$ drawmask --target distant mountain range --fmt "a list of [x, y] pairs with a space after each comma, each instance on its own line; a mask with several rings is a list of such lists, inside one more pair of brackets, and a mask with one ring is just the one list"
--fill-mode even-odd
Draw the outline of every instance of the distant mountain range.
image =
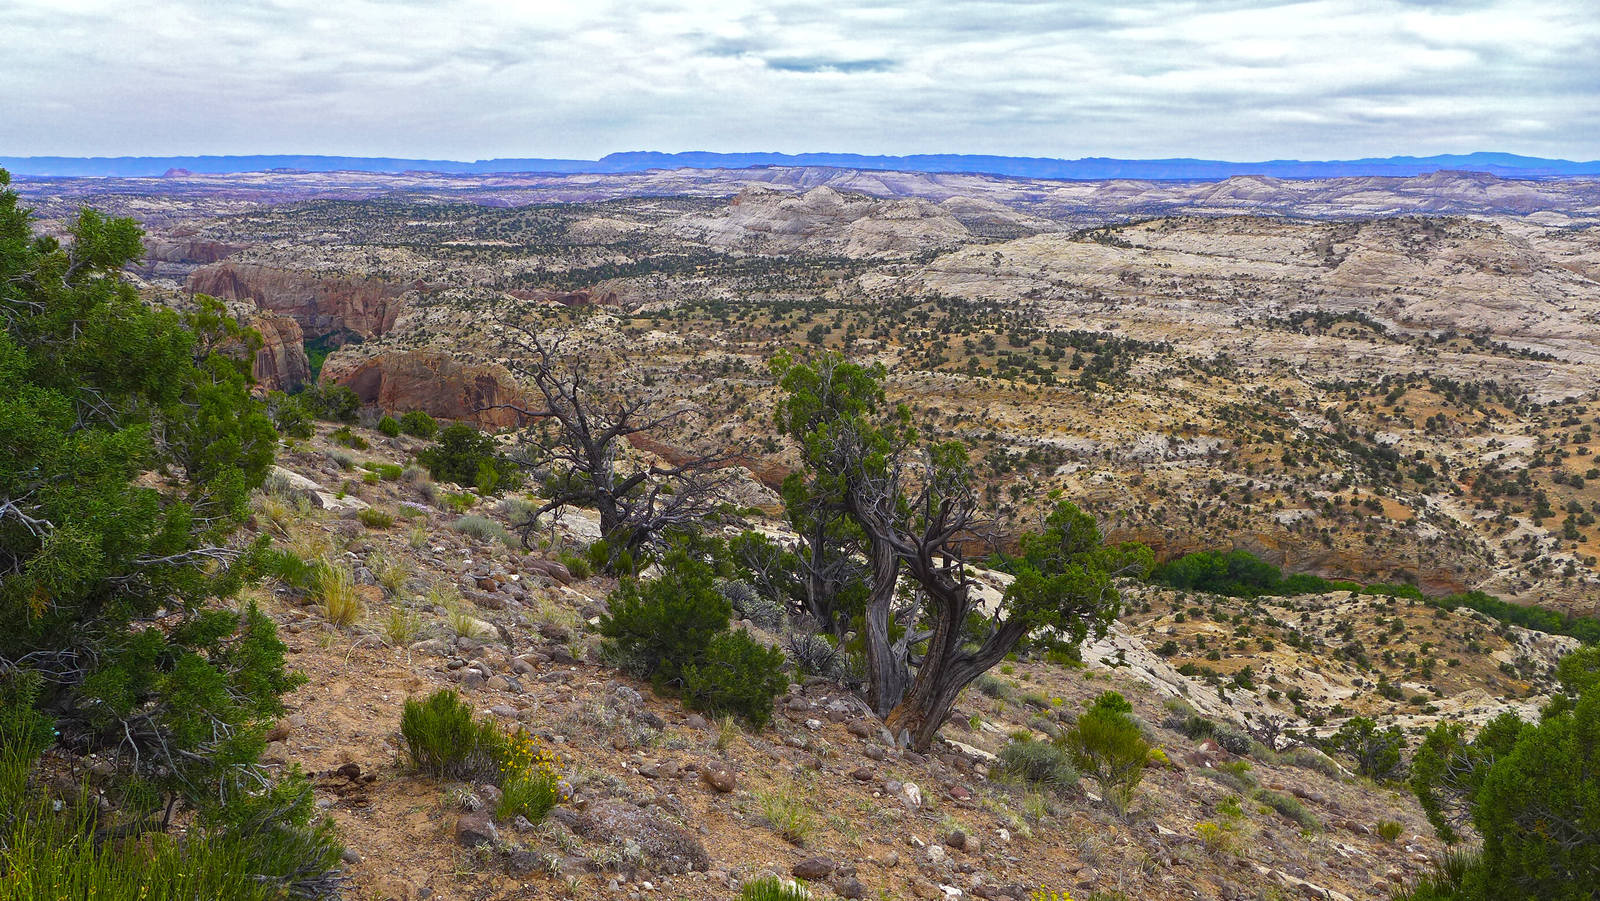
[[1350, 176], [1415, 176], [1445, 170], [1482, 172], [1512, 178], [1600, 175], [1600, 160], [1581, 162], [1486, 152], [1422, 157], [1403, 156], [1329, 161], [1274, 160], [1255, 162], [1234, 162], [1185, 158], [1142, 160], [1100, 158], [1064, 159], [978, 155], [875, 156], [841, 153], [737, 153], [636, 151], [610, 154], [598, 160], [542, 159], [494, 159], [469, 162], [442, 160], [302, 155], [127, 157], [0, 157], [0, 166], [19, 176], [86, 176], [153, 177], [177, 170], [195, 174], [219, 174], [287, 169], [314, 172], [352, 171], [386, 173], [431, 172], [444, 174], [539, 173], [625, 173], [678, 168], [708, 169], [777, 166], [809, 166], [864, 170], [962, 173], [1049, 179], [1099, 180], [1120, 178], [1163, 181], [1184, 180], [1209, 181], [1247, 174], [1290, 179]]

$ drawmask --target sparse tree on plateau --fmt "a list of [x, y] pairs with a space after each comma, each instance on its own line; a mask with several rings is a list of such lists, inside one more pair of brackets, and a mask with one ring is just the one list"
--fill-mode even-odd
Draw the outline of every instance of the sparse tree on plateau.
[[[861, 619], [870, 706], [894, 732], [919, 749], [928, 748], [964, 687], [1001, 661], [1023, 637], [1038, 629], [1054, 629], [1069, 645], [1105, 632], [1120, 606], [1114, 575], [1148, 571], [1150, 552], [1142, 547], [1107, 548], [1093, 519], [1070, 503], [1059, 502], [1040, 533], [1020, 536], [1020, 553], [1006, 562], [1014, 578], [994, 605], [981, 607], [982, 591], [967, 563], [966, 549], [978, 541], [981, 521], [966, 449], [957, 442], [920, 443], [904, 406], [882, 412], [881, 373], [826, 354], [807, 364], [780, 358], [777, 373], [784, 396], [779, 405], [779, 424], [799, 445], [816, 495], [842, 507], [863, 536], [871, 577]], [[903, 602], [902, 581], [913, 589]]]
[[[646, 387], [632, 380], [622, 359], [604, 382], [594, 377], [588, 357], [565, 352], [534, 330], [503, 322], [513, 354], [508, 367], [536, 392], [539, 403], [532, 405], [505, 404], [527, 421], [522, 454], [525, 465], [545, 475], [546, 502], [518, 525], [524, 544], [529, 546], [542, 516], [571, 505], [592, 508], [599, 514], [601, 535], [610, 562], [640, 559], [645, 551], [662, 547], [664, 537], [675, 531], [696, 532], [721, 502], [722, 491], [733, 479], [726, 467], [739, 457], [731, 451], [689, 451], [664, 464], [632, 464], [626, 457], [629, 443], [659, 434], [678, 423], [688, 408], [682, 404], [666, 410]], [[654, 449], [667, 451], [665, 443], [656, 443]]]

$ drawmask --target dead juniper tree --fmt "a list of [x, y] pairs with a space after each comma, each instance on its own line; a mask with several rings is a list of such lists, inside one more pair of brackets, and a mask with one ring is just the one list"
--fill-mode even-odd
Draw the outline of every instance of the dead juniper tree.
[[1024, 533], [1017, 539], [1018, 553], [1004, 559], [1013, 581], [990, 603], [967, 561], [968, 549], [981, 543], [981, 517], [966, 448], [958, 442], [920, 443], [905, 407], [883, 413], [882, 373], [829, 355], [807, 364], [780, 357], [776, 369], [783, 394], [779, 404], [779, 426], [798, 443], [816, 490], [841, 505], [863, 534], [870, 577], [862, 618], [868, 705], [902, 741], [921, 751], [931, 744], [963, 688], [1001, 661], [1027, 634], [1046, 629], [1073, 645], [1107, 630], [1120, 605], [1113, 577], [1149, 568], [1150, 553], [1141, 547], [1106, 548], [1094, 519], [1070, 503], [1059, 502], [1038, 533]]
[[[507, 365], [534, 396], [534, 404], [500, 404], [518, 413], [526, 423], [517, 459], [543, 481], [545, 502], [515, 526], [528, 548], [543, 516], [574, 505], [597, 511], [607, 568], [630, 568], [674, 534], [698, 531], [721, 503], [734, 478], [730, 466], [743, 458], [735, 450], [681, 450], [667, 444], [662, 433], [679, 426], [692, 408], [687, 403], [667, 404], [636, 377], [628, 360], [619, 354], [607, 354], [611, 367], [603, 380], [593, 372], [593, 356], [568, 351], [534, 329], [502, 320], [512, 350]], [[659, 463], [638, 462], [627, 451], [629, 444], [639, 445], [663, 460]]]

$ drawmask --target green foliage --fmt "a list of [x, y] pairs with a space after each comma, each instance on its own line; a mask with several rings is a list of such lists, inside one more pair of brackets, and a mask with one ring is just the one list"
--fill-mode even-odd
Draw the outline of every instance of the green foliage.
[[677, 548], [662, 561], [662, 575], [651, 582], [626, 577], [609, 599], [609, 613], [601, 618], [599, 632], [606, 637], [609, 651], [637, 676], [650, 679], [659, 687], [682, 684], [683, 667], [703, 658], [714, 637], [728, 628], [732, 604], [716, 589], [712, 567]]
[[514, 463], [500, 455], [495, 440], [467, 423], [455, 423], [440, 432], [438, 443], [421, 451], [416, 459], [428, 468], [432, 477], [437, 480], [478, 487], [482, 493], [489, 494], [521, 484], [520, 472]]
[[1078, 784], [1079, 776], [1066, 750], [1052, 742], [1029, 738], [1014, 738], [1002, 747], [998, 755], [1002, 774], [1018, 779], [1030, 785], [1064, 793]]
[[351, 449], [363, 450], [369, 447], [368, 441], [356, 434], [347, 426], [342, 426], [330, 433], [330, 437], [336, 442]]
[[360, 397], [347, 385], [327, 383], [313, 383], [305, 388], [297, 397], [306, 410], [319, 419], [344, 423], [354, 423], [361, 406]]
[[437, 435], [439, 430], [437, 422], [430, 414], [421, 410], [414, 410], [406, 413], [400, 418], [400, 425], [405, 434], [425, 439], [431, 439]]
[[1058, 740], [1069, 753], [1076, 768], [1096, 781], [1106, 799], [1119, 814], [1124, 814], [1142, 777], [1144, 768], [1150, 758], [1150, 747], [1129, 714], [1126, 700], [1115, 692], [1105, 692]]
[[1432, 729], [1414, 757], [1411, 784], [1431, 822], [1446, 841], [1459, 841], [1458, 825], [1469, 818], [1483, 840], [1479, 858], [1463, 859], [1420, 885], [1416, 898], [1501, 899], [1594, 899], [1595, 874], [1600, 866], [1600, 744], [1600, 683], [1595, 677], [1593, 649], [1583, 649], [1558, 668], [1566, 695], [1548, 707], [1538, 725], [1522, 722], [1509, 713], [1489, 723], [1469, 743], [1458, 725], [1442, 724]]
[[1263, 789], [1256, 792], [1255, 798], [1297, 824], [1304, 830], [1315, 831], [1322, 829], [1322, 825], [1312, 813], [1295, 797], [1286, 793]]
[[1105, 545], [1096, 520], [1069, 501], [1058, 501], [1039, 533], [1024, 532], [1019, 538], [1020, 556], [1005, 558], [1006, 567], [1015, 577], [1004, 593], [1004, 607], [1009, 622], [1025, 624], [1027, 633], [1040, 628], [1055, 629], [1060, 640], [1074, 647], [1090, 636], [1102, 637], [1120, 609], [1120, 596], [1112, 581], [1114, 574], [1126, 574], [1141, 577], [1148, 573], [1153, 559], [1149, 549], [1134, 542], [1114, 547]]
[[[247, 499], [271, 465], [276, 438], [263, 405], [249, 395], [247, 350], [260, 340], [226, 316], [220, 303], [201, 296], [187, 316], [147, 305], [117, 271], [142, 252], [136, 224], [85, 210], [70, 226], [71, 245], [36, 237], [13, 192], [0, 190], [0, 569], [0, 672], [33, 671], [42, 677], [35, 704], [54, 713], [63, 739], [79, 750], [116, 752], [110, 758], [152, 792], [205, 804], [222, 781], [254, 762], [264, 726], [281, 712], [280, 695], [297, 683], [283, 670], [283, 649], [269, 621], [256, 610], [223, 610], [208, 601], [228, 597], [257, 572], [265, 545], [231, 545], [228, 540], [248, 513]], [[168, 478], [143, 479], [152, 470]]]
[[1384, 781], [1400, 777], [1402, 768], [1402, 752], [1404, 748], [1404, 738], [1399, 728], [1392, 726], [1386, 730], [1380, 730], [1372, 718], [1357, 716], [1349, 719], [1327, 742], [1328, 748], [1348, 754], [1356, 761], [1358, 773], [1376, 781]]
[[386, 436], [391, 437], [396, 437], [400, 435], [403, 430], [399, 421], [388, 415], [384, 415], [378, 422], [376, 426], [377, 431]]
[[493, 779], [498, 777], [504, 742], [503, 733], [491, 722], [475, 720], [470, 706], [452, 689], [440, 689], [425, 700], [407, 699], [402, 710], [401, 731], [411, 760], [417, 768], [429, 774], [451, 778]]
[[394, 525], [395, 519], [394, 514], [377, 507], [368, 507], [359, 511], [357, 515], [358, 520], [366, 527], [376, 529], [386, 529]]
[[769, 876], [746, 882], [741, 886], [738, 901], [808, 901], [812, 897], [806, 889], [797, 883], [783, 881], [777, 877]]
[[1600, 619], [1549, 610], [1536, 605], [1505, 602], [1480, 590], [1446, 596], [1429, 602], [1445, 609], [1464, 607], [1477, 611], [1500, 621], [1551, 634], [1569, 635], [1589, 645], [1600, 644]]
[[1174, 588], [1240, 597], [1321, 592], [1328, 590], [1328, 582], [1313, 576], [1291, 576], [1287, 582], [1278, 568], [1243, 549], [1224, 552], [1206, 550], [1193, 552], [1155, 567], [1151, 574], [1151, 580]]
[[778, 648], [766, 647], [741, 631], [720, 633], [713, 637], [699, 660], [682, 667], [683, 694], [690, 707], [717, 715], [731, 714], [739, 716], [757, 730], [771, 719], [775, 696], [787, 690], [790, 682], [784, 672], [785, 656]]
[[1403, 831], [1403, 827], [1399, 822], [1385, 820], [1379, 823], [1376, 830], [1380, 838], [1385, 842], [1393, 842], [1399, 838]]
[[466, 515], [460, 517], [452, 523], [452, 528], [482, 542], [498, 542], [515, 547], [519, 542], [500, 523], [487, 517], [476, 515]]
[[274, 391], [268, 393], [267, 409], [274, 427], [280, 436], [307, 439], [313, 437], [315, 416], [298, 397]]
[[781, 651], [766, 648], [742, 632], [727, 632], [733, 606], [725, 594], [718, 590], [714, 568], [679, 545], [661, 561], [662, 575], [648, 582], [627, 576], [609, 598], [609, 613], [601, 619], [599, 630], [606, 639], [605, 651], [625, 669], [652, 682], [658, 690], [679, 689], [690, 706], [717, 714], [736, 713], [758, 729], [770, 719], [774, 697], [789, 687]]

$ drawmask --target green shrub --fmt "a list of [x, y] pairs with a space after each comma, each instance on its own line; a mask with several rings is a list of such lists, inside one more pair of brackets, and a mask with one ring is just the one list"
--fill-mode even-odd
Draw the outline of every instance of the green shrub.
[[368, 449], [369, 445], [365, 439], [355, 433], [347, 426], [342, 426], [330, 433], [330, 437], [336, 442], [347, 447], [358, 450]]
[[1008, 742], [998, 753], [1001, 771], [1004, 775], [1016, 778], [1030, 785], [1061, 792], [1076, 786], [1079, 778], [1078, 772], [1073, 768], [1069, 753], [1051, 742], [1028, 738], [1017, 738]]
[[662, 575], [649, 583], [626, 577], [609, 599], [610, 613], [601, 619], [599, 631], [607, 640], [608, 652], [637, 676], [651, 679], [658, 687], [681, 683], [683, 665], [702, 659], [714, 636], [727, 629], [731, 615], [731, 604], [715, 587], [712, 568], [677, 548], [662, 561]]
[[712, 638], [698, 661], [687, 664], [682, 671], [683, 693], [689, 707], [716, 715], [733, 714], [742, 718], [758, 730], [770, 720], [775, 696], [787, 690], [789, 682], [784, 670], [786, 659], [781, 650], [764, 646], [742, 631], [719, 633]]
[[1381, 839], [1385, 842], [1393, 842], [1398, 839], [1402, 832], [1403, 828], [1400, 823], [1393, 821], [1381, 821], [1377, 826], [1376, 832]]
[[1401, 753], [1404, 747], [1404, 737], [1398, 727], [1380, 730], [1372, 719], [1358, 716], [1350, 719], [1327, 741], [1328, 746], [1348, 754], [1355, 759], [1358, 773], [1376, 781], [1382, 781], [1398, 777], [1402, 769]]
[[400, 435], [402, 430], [400, 423], [391, 416], [385, 415], [378, 422], [375, 429], [382, 434], [389, 437], [396, 437]]
[[1298, 799], [1288, 794], [1264, 789], [1257, 792], [1256, 799], [1272, 808], [1282, 815], [1298, 824], [1302, 829], [1316, 831], [1321, 829], [1321, 824], [1312, 813], [1305, 808]]
[[560, 783], [556, 758], [552, 752], [540, 748], [524, 729], [505, 739], [501, 746], [500, 784], [501, 796], [496, 806], [495, 817], [504, 820], [520, 815], [532, 823], [539, 823], [561, 800]]
[[783, 881], [777, 877], [769, 876], [747, 882], [741, 886], [738, 901], [809, 901], [811, 894], [798, 883]]
[[399, 464], [371, 461], [362, 464], [362, 468], [376, 475], [384, 481], [396, 481], [402, 477], [404, 470]]
[[477, 486], [485, 495], [520, 484], [520, 472], [516, 466], [498, 453], [498, 446], [492, 437], [465, 423], [454, 423], [439, 434], [437, 443], [418, 454], [417, 460], [428, 468], [434, 479], [466, 486]]
[[281, 436], [306, 439], [313, 437], [315, 416], [312, 411], [308, 410], [298, 397], [288, 395], [281, 392], [273, 391], [268, 394], [267, 409], [275, 428]]
[[441, 689], [424, 700], [407, 699], [404, 704], [401, 722], [401, 732], [411, 760], [417, 768], [429, 774], [451, 778], [495, 779], [500, 775], [500, 759], [504, 756], [504, 736], [494, 723], [476, 721], [470, 708], [453, 689]]
[[357, 515], [358, 520], [366, 527], [377, 529], [386, 529], [394, 525], [395, 519], [394, 514], [377, 507], [368, 507], [359, 511]]
[[347, 385], [314, 383], [305, 388], [298, 397], [305, 408], [321, 419], [354, 424], [362, 404], [358, 395]]
[[464, 515], [452, 523], [452, 528], [482, 542], [498, 541], [509, 546], [516, 546], [519, 542], [497, 521], [479, 515]]
[[436, 420], [426, 412], [421, 410], [414, 410], [404, 414], [400, 420], [401, 429], [407, 434], [424, 439], [432, 439], [439, 431]]
[[584, 557], [569, 551], [564, 551], [559, 554], [557, 559], [565, 566], [575, 579], [584, 580], [590, 578], [593, 574], [588, 560]]
[[1080, 772], [1094, 779], [1108, 802], [1119, 815], [1126, 812], [1150, 756], [1150, 745], [1144, 740], [1137, 725], [1128, 714], [1128, 704], [1119, 693], [1107, 691], [1059, 739]]
[[285, 585], [301, 591], [308, 591], [316, 586], [319, 572], [317, 563], [308, 561], [289, 551], [274, 549], [263, 553], [261, 564], [261, 572], [264, 576], [277, 579]]

